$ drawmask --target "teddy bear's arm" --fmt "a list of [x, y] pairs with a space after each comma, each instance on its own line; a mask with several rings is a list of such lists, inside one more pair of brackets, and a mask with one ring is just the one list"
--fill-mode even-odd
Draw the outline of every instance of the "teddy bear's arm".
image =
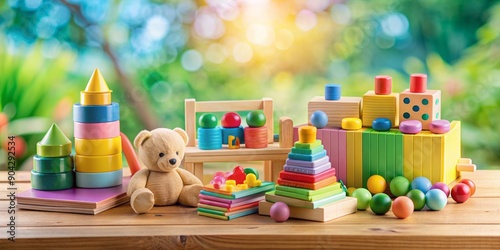
[[147, 182], [149, 174], [149, 170], [145, 168], [140, 170], [134, 174], [129, 182], [128, 186], [127, 195], [130, 196], [131, 196], [134, 191], [140, 188], [142, 188], [146, 187]]
[[202, 185], [202, 182], [198, 178], [188, 171], [184, 169], [178, 168], [176, 170], [182, 179], [184, 184], [184, 185], [188, 185], [197, 184]]

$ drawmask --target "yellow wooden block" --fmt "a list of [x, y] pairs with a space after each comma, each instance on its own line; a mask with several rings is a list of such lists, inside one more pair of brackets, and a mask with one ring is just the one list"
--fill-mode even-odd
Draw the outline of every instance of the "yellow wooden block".
[[374, 119], [381, 118], [386, 118], [390, 120], [393, 127], [399, 126], [399, 93], [392, 93], [388, 95], [376, 95], [373, 91], [369, 91], [363, 96], [362, 109], [363, 110], [362, 115], [363, 127], [371, 127]]
[[361, 118], [361, 104], [362, 98], [358, 97], [341, 97], [341, 99], [333, 101], [329, 100], [325, 100], [324, 96], [316, 96], [308, 102], [308, 117], [310, 117], [313, 112], [320, 110], [326, 113], [328, 117], [327, 127], [335, 127], [340, 128], [341, 126], [342, 119], [347, 118]]
[[343, 119], [342, 120], [342, 129], [349, 130], [357, 130], [362, 128], [362, 123], [361, 119], [357, 118], [345, 118]]
[[444, 147], [445, 149], [444, 142], [444, 136], [434, 136], [436, 137], [432, 137], [432, 147], [433, 153], [432, 157], [433, 175], [432, 173], [433, 180], [431, 180], [432, 183], [439, 182], [443, 182], [444, 180]]
[[413, 136], [413, 174], [414, 178], [421, 176], [423, 176], [422, 165], [422, 136], [419, 134], [417, 134]]
[[434, 152], [432, 147], [433, 145], [433, 140], [432, 142], [433, 135], [429, 133], [429, 134], [421, 132], [422, 142], [422, 176], [426, 176], [432, 182], [430, 183], [434, 183], [436, 182], [433, 173], [434, 166], [433, 165], [433, 160], [432, 162]]
[[302, 126], [298, 128], [299, 138], [299, 142], [302, 143], [313, 143], [316, 141], [317, 129], [316, 127], [312, 126]]
[[450, 125], [450, 131], [444, 135], [445, 146], [444, 153], [444, 182], [449, 184], [450, 183], [460, 176], [456, 169], [456, 165], [461, 157], [461, 125], [459, 121], [453, 121]]

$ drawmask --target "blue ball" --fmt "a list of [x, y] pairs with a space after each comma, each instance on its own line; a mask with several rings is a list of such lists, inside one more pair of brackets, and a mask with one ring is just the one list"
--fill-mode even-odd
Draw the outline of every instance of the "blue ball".
[[391, 121], [389, 119], [385, 118], [378, 118], [374, 120], [373, 120], [372, 124], [372, 128], [377, 131], [388, 131], [391, 129], [392, 125]]
[[313, 113], [310, 118], [310, 121], [312, 125], [319, 129], [326, 127], [328, 123], [328, 117], [325, 112], [324, 112], [320, 110], [313, 112]]
[[430, 180], [425, 177], [418, 177], [414, 179], [411, 184], [412, 189], [418, 189], [424, 193], [425, 194], [429, 191], [432, 185], [430, 181]]
[[446, 195], [442, 190], [438, 189], [431, 189], [425, 194], [426, 200], [426, 206], [430, 209], [436, 211], [443, 209], [446, 205], [447, 203], [447, 199]]

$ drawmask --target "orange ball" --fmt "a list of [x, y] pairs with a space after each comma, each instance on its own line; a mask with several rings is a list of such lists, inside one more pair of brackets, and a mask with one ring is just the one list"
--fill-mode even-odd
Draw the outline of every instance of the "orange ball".
[[395, 199], [393, 203], [392, 208], [393, 213], [396, 217], [400, 219], [404, 219], [408, 217], [412, 214], [414, 210], [414, 206], [413, 201], [409, 198], [405, 196], [400, 196]]
[[385, 192], [385, 191], [387, 187], [387, 183], [383, 176], [377, 175], [372, 175], [367, 181], [367, 189], [373, 194], [381, 193]]

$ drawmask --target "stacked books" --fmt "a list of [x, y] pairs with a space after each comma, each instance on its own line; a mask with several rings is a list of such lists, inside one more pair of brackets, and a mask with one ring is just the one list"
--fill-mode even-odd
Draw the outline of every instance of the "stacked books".
[[296, 218], [317, 221], [327, 221], [333, 219], [352, 213], [356, 211], [357, 202], [355, 198], [346, 197], [345, 187], [337, 181], [335, 174], [335, 169], [331, 167], [330, 161], [320, 140], [316, 140], [316, 128], [311, 126], [299, 127], [299, 141], [295, 143], [277, 182], [275, 191], [266, 193], [265, 200], [259, 203], [259, 214], [265, 215], [269, 215], [270, 208], [274, 202], [284, 202], [290, 207], [290, 218]]
[[250, 188], [243, 190], [237, 189], [231, 192], [213, 188], [210, 184], [204, 187], [199, 196], [198, 215], [200, 215], [223, 220], [229, 220], [251, 214], [257, 213], [259, 204], [260, 201], [264, 200], [265, 193], [274, 189], [274, 182], [263, 182], [261, 186]]
[[[275, 186], [273, 182], [260, 182], [254, 169], [253, 173], [246, 174], [245, 179], [237, 178], [225, 180], [224, 177], [224, 184], [217, 182], [205, 185], [199, 195], [198, 214], [199, 215], [224, 220], [229, 220], [252, 214], [257, 213], [259, 208], [259, 202], [264, 200], [265, 193], [274, 190]], [[214, 176], [215, 180], [220, 179], [220, 176]], [[236, 169], [232, 171], [234, 173]]]

